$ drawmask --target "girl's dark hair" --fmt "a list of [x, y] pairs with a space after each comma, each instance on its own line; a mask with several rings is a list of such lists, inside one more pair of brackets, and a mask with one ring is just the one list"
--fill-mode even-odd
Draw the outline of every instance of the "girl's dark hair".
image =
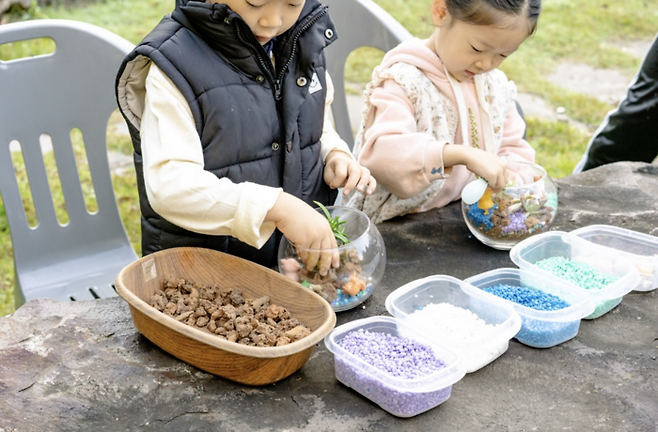
[[529, 23], [529, 35], [535, 31], [541, 8], [541, 0], [444, 0], [449, 14], [455, 19], [474, 25], [497, 25], [504, 21], [505, 17], [525, 15]]

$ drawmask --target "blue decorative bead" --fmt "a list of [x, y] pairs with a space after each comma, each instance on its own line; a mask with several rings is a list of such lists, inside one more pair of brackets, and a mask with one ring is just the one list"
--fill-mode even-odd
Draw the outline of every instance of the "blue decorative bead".
[[[574, 337], [578, 331], [581, 320], [563, 321], [556, 321], [531, 318], [522, 315], [522, 327], [515, 336], [518, 341], [529, 346], [540, 348], [551, 347], [564, 342]], [[557, 296], [543, 291], [521, 286], [499, 284], [499, 285], [483, 288], [483, 290], [504, 299], [535, 310], [548, 312], [557, 311], [569, 307], [569, 303]]]
[[[491, 219], [491, 214], [493, 213], [493, 209], [489, 209], [488, 214], [485, 214], [485, 211], [481, 209], [476, 205], [471, 205], [468, 210], [467, 216], [473, 223], [477, 227], [482, 228], [486, 231], [489, 231], [494, 225]], [[496, 206], [493, 207], [496, 208]]]
[[531, 289], [527, 287], [505, 285], [502, 284], [486, 288], [483, 290], [505, 299], [533, 309], [544, 311], [552, 311], [562, 309], [569, 306], [567, 302], [552, 294], [541, 291], [542, 290]]

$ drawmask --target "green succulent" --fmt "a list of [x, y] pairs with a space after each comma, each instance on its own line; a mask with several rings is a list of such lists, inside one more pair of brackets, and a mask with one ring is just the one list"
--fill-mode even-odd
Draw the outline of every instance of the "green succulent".
[[319, 202], [315, 201], [313, 202], [322, 210], [326, 217], [333, 232], [339, 247], [340, 246], [351, 243], [350, 242], [344, 228], [345, 221], [340, 220], [339, 216], [332, 217], [330, 213], [326, 207]]

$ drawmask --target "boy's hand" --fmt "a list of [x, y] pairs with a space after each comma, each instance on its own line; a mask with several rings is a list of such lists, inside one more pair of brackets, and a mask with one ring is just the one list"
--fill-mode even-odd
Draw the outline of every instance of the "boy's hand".
[[[265, 220], [274, 222], [276, 226], [287, 238], [291, 242], [298, 247], [298, 254], [308, 269], [312, 269], [319, 263], [319, 272], [322, 276], [326, 275], [330, 267], [337, 268], [340, 263], [336, 240], [328, 221], [325, 216], [301, 200], [287, 193], [282, 192], [273, 207], [267, 214]], [[300, 248], [313, 250], [299, 250]]]
[[347, 195], [355, 188], [361, 192], [365, 191], [369, 195], [373, 193], [376, 187], [376, 180], [370, 174], [369, 169], [360, 165], [359, 163], [347, 154], [339, 150], [332, 150], [326, 157], [325, 161], [324, 180], [332, 189], [343, 188], [343, 194]]

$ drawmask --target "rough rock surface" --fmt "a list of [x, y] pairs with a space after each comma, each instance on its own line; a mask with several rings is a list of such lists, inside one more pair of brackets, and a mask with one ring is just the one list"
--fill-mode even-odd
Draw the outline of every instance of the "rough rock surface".
[[[44, 300], [30, 301], [11, 315], [0, 318], [0, 431], [182, 431], [205, 430], [230, 431], [497, 431], [656, 431], [658, 422], [658, 291], [626, 294], [621, 304], [599, 319], [582, 321], [577, 337], [551, 349], [533, 349], [512, 340], [506, 354], [453, 386], [451, 398], [434, 410], [409, 419], [394, 418], [362, 396], [335, 381], [332, 355], [320, 343], [305, 367], [280, 383], [250, 388], [208, 374], [182, 363], [149, 342], [134, 329], [127, 304], [121, 298], [67, 303]], [[468, 235], [457, 203], [437, 211], [396, 219], [379, 225], [387, 247], [388, 262], [383, 284], [362, 307], [338, 314], [338, 325], [359, 318], [386, 314], [384, 303], [387, 295], [401, 284], [433, 274], [448, 274], [462, 279], [487, 270], [512, 265], [507, 252], [490, 249]], [[658, 167], [639, 163], [617, 163], [558, 180], [560, 202], [555, 229], [568, 230], [594, 223], [610, 223], [658, 236]]]

